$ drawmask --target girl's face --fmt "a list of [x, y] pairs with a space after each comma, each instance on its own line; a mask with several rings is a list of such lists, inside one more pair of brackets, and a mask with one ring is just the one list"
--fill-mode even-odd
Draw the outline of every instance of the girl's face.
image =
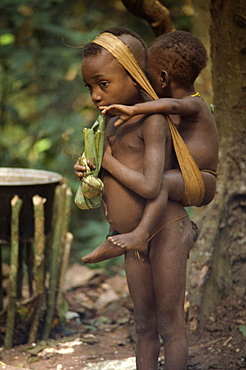
[[81, 69], [84, 81], [90, 92], [92, 100], [96, 107], [107, 106], [113, 104], [118, 104], [133, 105], [140, 101], [140, 90], [126, 71], [118, 61], [107, 50], [103, 49], [101, 53], [96, 55], [91, 56], [84, 59]]

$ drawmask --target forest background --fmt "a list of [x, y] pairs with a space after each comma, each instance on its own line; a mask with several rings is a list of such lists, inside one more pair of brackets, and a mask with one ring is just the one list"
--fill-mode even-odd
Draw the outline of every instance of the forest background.
[[[83, 46], [105, 28], [119, 26], [127, 27], [138, 33], [149, 45], [160, 30], [151, 27], [142, 17], [140, 4], [152, 1], [128, 0], [38, 0], [2, 0], [0, 4], [0, 79], [1, 83], [0, 100], [0, 166], [50, 170], [57, 172], [66, 178], [74, 194], [79, 184], [74, 174], [73, 166], [83, 149], [83, 127], [91, 126], [98, 114], [82, 81], [80, 70]], [[246, 190], [245, 151], [246, 133], [245, 129], [246, 79], [246, 3], [242, 0], [203, 0], [161, 0], [170, 12], [169, 18], [173, 27], [191, 32], [202, 40], [211, 56], [212, 66], [212, 76], [210, 72], [211, 62], [197, 81], [197, 90], [203, 94], [207, 103], [215, 103], [215, 114], [220, 136], [220, 166], [217, 195], [211, 205], [192, 212], [202, 230], [189, 260], [188, 290], [191, 295], [190, 324], [196, 327], [204, 314], [223, 296], [233, 294], [243, 300], [246, 295], [246, 242], [245, 237], [246, 215], [245, 209]], [[104, 240], [108, 229], [101, 210], [82, 211], [72, 204], [70, 230], [74, 236], [70, 261], [74, 263]], [[113, 273], [115, 264], [122, 265], [122, 258], [101, 263], [108, 273]], [[164, 19], [157, 19], [156, 25]]]

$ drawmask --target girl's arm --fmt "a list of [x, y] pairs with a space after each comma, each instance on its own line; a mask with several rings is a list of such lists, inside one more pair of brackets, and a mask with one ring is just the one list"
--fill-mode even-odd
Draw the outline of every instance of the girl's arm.
[[119, 116], [119, 119], [115, 122], [114, 126], [117, 126], [130, 118], [135, 115], [142, 114], [154, 114], [159, 113], [169, 115], [174, 115], [187, 116], [197, 114], [199, 111], [200, 98], [188, 97], [183, 98], [179, 99], [167, 98], [163, 98], [156, 100], [137, 104], [132, 106], [120, 105], [116, 104], [105, 107], [100, 107], [102, 113], [107, 113], [111, 114], [115, 116]]
[[143, 123], [142, 131], [145, 150], [143, 162], [143, 166], [141, 166], [142, 172], [140, 172], [130, 169], [113, 157], [111, 152], [111, 148], [107, 147], [104, 154], [102, 167], [125, 186], [144, 198], [148, 199], [152, 199], [157, 196], [160, 190], [164, 168], [165, 160], [165, 145], [168, 133], [168, 126], [165, 118], [160, 115], [154, 115], [146, 118], [144, 125]]

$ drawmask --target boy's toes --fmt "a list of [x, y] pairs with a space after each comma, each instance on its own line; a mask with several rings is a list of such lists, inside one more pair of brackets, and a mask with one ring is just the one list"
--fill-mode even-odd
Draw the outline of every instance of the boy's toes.
[[118, 242], [112, 237], [108, 237], [108, 240], [113, 244], [117, 246], [118, 246]]
[[116, 246], [121, 247], [121, 243], [118, 241], [113, 241], [113, 244]]
[[126, 249], [127, 246], [126, 245], [122, 243], [123, 244], [118, 245], [123, 249]]
[[113, 244], [116, 245], [116, 241], [111, 237], [108, 237], [107, 240]]

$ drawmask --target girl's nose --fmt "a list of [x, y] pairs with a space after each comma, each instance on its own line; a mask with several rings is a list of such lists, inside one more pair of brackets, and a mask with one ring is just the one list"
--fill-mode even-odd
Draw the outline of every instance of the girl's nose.
[[98, 89], [93, 89], [93, 91], [91, 93], [91, 97], [94, 104], [100, 102], [102, 98], [101, 97], [100, 93], [99, 93]]

